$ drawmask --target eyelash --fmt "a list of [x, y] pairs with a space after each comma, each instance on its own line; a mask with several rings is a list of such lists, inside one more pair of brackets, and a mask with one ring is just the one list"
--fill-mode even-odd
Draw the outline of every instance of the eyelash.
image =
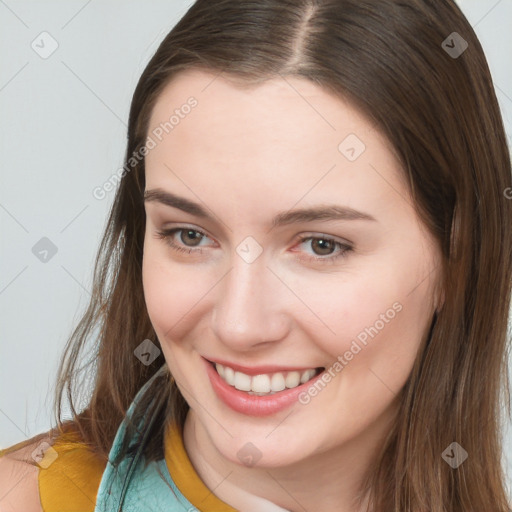
[[[333, 263], [346, 256], [346, 254], [352, 250], [351, 246], [338, 241], [332, 238], [326, 237], [319, 237], [308, 236], [299, 238], [298, 245], [310, 240], [321, 240], [334, 243], [334, 244], [343, 250], [333, 255], [327, 255], [326, 257], [316, 256], [310, 256], [306, 258], [300, 258], [328, 264], [329, 263]], [[189, 254], [192, 253], [202, 253], [202, 248], [185, 248], [175, 243], [172, 238], [175, 233], [186, 230], [195, 232], [205, 237], [209, 237], [205, 233], [197, 229], [183, 227], [157, 231], [155, 236], [160, 239], [164, 239], [171, 248], [176, 251]]]

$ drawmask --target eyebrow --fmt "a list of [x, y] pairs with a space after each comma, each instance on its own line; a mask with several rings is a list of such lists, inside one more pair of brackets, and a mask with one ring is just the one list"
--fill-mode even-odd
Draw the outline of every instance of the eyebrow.
[[[322, 206], [284, 211], [276, 215], [271, 222], [272, 228], [274, 228], [295, 223], [306, 222], [332, 220], [360, 220], [377, 221], [372, 215], [345, 206], [333, 205], [322, 205]], [[176, 208], [195, 216], [212, 221], [215, 219], [199, 204], [156, 187], [156, 189], [144, 191], [144, 202], [156, 202], [168, 206]]]

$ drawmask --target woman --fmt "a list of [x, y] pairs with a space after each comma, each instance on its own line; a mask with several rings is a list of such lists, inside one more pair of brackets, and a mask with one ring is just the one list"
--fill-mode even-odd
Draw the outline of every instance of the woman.
[[[34, 510], [102, 510], [303, 511], [509, 511], [500, 460], [500, 411], [505, 390], [507, 325], [512, 277], [511, 170], [502, 121], [484, 54], [472, 29], [454, 2], [414, 0], [403, 4], [392, 0], [216, 1], [198, 0], [164, 40], [141, 76], [131, 106], [125, 164], [97, 261], [94, 292], [89, 309], [71, 337], [61, 365], [56, 399], [58, 428], [11, 449], [3, 461], [4, 476], [17, 452], [37, 466], [22, 491], [27, 501], [38, 477]], [[89, 405], [71, 421], [61, 423], [60, 402], [65, 388], [71, 395], [82, 348], [98, 326], [97, 379]], [[12, 477], [2, 484], [5, 493], [16, 484]]]

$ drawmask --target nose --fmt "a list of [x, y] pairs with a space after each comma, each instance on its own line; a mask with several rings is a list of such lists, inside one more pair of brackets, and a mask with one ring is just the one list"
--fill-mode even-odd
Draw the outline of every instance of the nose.
[[268, 269], [266, 261], [262, 255], [250, 264], [234, 253], [231, 269], [219, 284], [216, 299], [211, 318], [212, 329], [222, 343], [227, 345], [235, 351], [247, 351], [259, 345], [284, 339], [288, 333], [292, 319], [286, 308], [286, 297], [284, 287], [277, 277]]

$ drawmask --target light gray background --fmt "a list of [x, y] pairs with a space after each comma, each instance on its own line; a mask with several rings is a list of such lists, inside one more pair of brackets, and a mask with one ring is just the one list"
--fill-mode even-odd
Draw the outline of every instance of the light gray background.
[[[129, 105], [134, 88], [142, 70], [162, 39], [193, 2], [189, 0], [113, 1], [28, 1], [0, 0], [0, 131], [1, 178], [0, 189], [1, 256], [0, 290], [1, 325], [0, 336], [0, 447], [5, 447], [49, 429], [51, 425], [51, 396], [58, 361], [66, 340], [88, 301], [94, 258], [114, 192], [101, 201], [92, 197], [92, 190], [106, 181], [123, 163]], [[512, 0], [464, 0], [459, 2], [477, 33], [487, 55], [510, 142], [512, 137]], [[35, 257], [31, 248], [43, 237], [48, 237], [59, 250], [46, 264]], [[48, 32], [58, 44], [56, 51], [45, 60], [30, 46], [45, 38], [43, 53], [50, 48], [51, 40], [41, 32]], [[505, 447], [508, 482], [512, 484], [512, 432], [509, 426]]]

